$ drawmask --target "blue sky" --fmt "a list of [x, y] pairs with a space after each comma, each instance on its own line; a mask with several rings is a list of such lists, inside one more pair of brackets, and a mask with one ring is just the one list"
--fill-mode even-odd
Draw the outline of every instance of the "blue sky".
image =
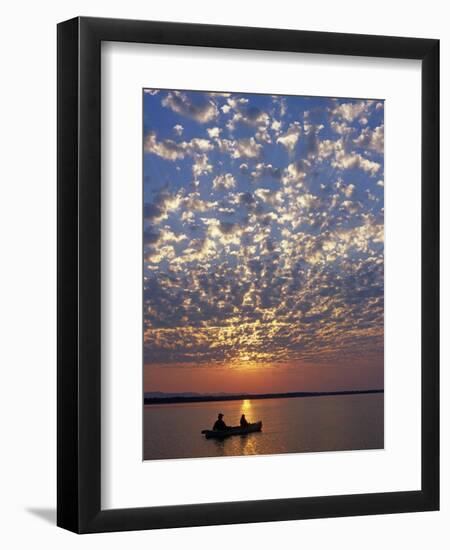
[[366, 369], [370, 380], [382, 381], [383, 348], [384, 104], [381, 100], [344, 99], [235, 93], [215, 93], [145, 89], [143, 93], [144, 159], [144, 363], [162, 368], [248, 369], [257, 372], [265, 368], [292, 369], [315, 365]]

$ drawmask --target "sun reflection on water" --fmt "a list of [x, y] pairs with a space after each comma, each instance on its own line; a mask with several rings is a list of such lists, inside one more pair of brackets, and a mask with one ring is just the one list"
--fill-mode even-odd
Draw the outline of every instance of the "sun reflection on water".
[[246, 414], [250, 413], [252, 409], [252, 405], [251, 400], [247, 399], [245, 399], [242, 401], [241, 408], [241, 414]]

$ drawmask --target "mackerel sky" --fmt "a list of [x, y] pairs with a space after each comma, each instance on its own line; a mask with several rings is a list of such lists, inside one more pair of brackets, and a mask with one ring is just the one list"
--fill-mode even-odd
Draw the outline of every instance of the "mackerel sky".
[[[360, 386], [383, 386], [383, 339], [384, 129], [384, 101], [373, 100], [144, 89], [143, 94], [144, 198], [144, 362], [147, 368], [157, 367], [164, 388], [164, 373], [196, 372], [196, 379], [214, 371], [250, 370], [263, 375], [265, 369], [275, 369], [279, 378], [296, 369], [327, 367], [337, 380], [340, 368], [345, 368], [345, 386], [351, 386], [352, 371]], [[186, 390], [186, 377], [179, 373], [179, 386], [170, 385], [170, 389]]]

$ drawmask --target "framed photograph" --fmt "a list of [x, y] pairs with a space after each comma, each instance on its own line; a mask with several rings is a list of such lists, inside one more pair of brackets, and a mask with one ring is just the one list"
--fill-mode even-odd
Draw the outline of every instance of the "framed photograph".
[[439, 40], [80, 17], [58, 24], [58, 526], [80, 533], [438, 510], [439, 502]]

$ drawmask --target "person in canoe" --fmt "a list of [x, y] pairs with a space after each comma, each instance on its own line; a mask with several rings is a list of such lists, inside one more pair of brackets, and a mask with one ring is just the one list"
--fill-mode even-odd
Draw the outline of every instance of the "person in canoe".
[[213, 431], [222, 431], [227, 430], [228, 427], [223, 420], [223, 416], [225, 416], [221, 413], [219, 413], [218, 416], [218, 418], [214, 424], [213, 429]]
[[248, 427], [249, 424], [244, 414], [243, 413], [240, 419], [240, 426], [241, 428], [245, 428]]

